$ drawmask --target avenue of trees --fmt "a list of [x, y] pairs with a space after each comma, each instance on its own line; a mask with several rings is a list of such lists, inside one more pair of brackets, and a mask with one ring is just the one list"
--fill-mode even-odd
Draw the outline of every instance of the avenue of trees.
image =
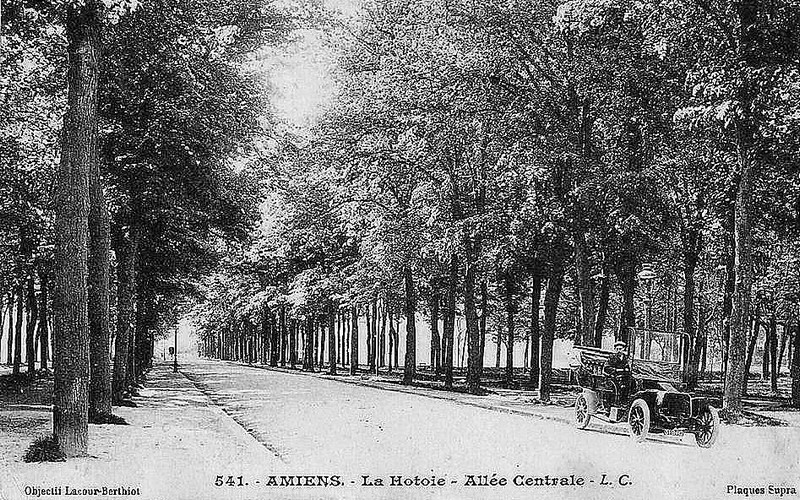
[[261, 74], [247, 68], [253, 54], [266, 45], [281, 43], [292, 27], [292, 17], [270, 5], [244, 1], [227, 2], [167, 0], [130, 1], [62, 0], [55, 2], [16, 0], [2, 2], [0, 52], [0, 244], [4, 249], [0, 272], [3, 314], [8, 318], [8, 356], [14, 375], [40, 370], [54, 369], [54, 439], [66, 457], [86, 454], [88, 423], [120, 422], [112, 413], [112, 405], [132, 404], [129, 399], [151, 361], [156, 333], [175, 322], [181, 302], [195, 292], [197, 279], [214, 267], [221, 255], [217, 240], [241, 239], [257, 218], [256, 192], [250, 168], [234, 168], [231, 159], [247, 154], [254, 138], [263, 135], [269, 126], [268, 101]]
[[[465, 320], [466, 389], [480, 393], [487, 349], [492, 349], [513, 386], [515, 351], [523, 351], [527, 382], [549, 400], [555, 338], [598, 347], [627, 337], [629, 325], [686, 333], [687, 382], [694, 387], [703, 372], [723, 372], [725, 415], [737, 422], [758, 337], [766, 338], [761, 368], [776, 392], [781, 367], [792, 366], [794, 403], [800, 404], [798, 365], [800, 212], [798, 128], [800, 124], [800, 12], [792, 2], [722, 1], [440, 1], [379, 0], [367, 3], [357, 21], [335, 24], [329, 37], [339, 50], [336, 97], [308, 135], [282, 136], [264, 161], [268, 191], [263, 224], [250, 241], [229, 246], [224, 264], [204, 282], [204, 299], [194, 311], [203, 356], [327, 370], [402, 369], [404, 383], [413, 383], [418, 365], [424, 364], [452, 388], [454, 359], [461, 355], [453, 333], [457, 317]], [[430, 360], [416, 357], [420, 343], [429, 343]], [[423, 318], [431, 337], [416, 335]]]
[[[555, 338], [595, 347], [628, 336], [628, 326], [647, 326], [687, 334], [688, 384], [715, 367], [725, 375], [724, 408], [727, 419], [737, 422], [757, 340], [764, 333], [762, 369], [776, 391], [782, 364], [791, 367], [793, 402], [800, 405], [800, 99], [800, 10], [790, 0], [510, 0], [367, 0], [355, 21], [323, 20], [337, 53], [336, 96], [308, 133], [283, 133], [271, 117], [269, 93], [254, 63], [258, 49], [280, 44], [307, 13], [284, 12], [268, 2], [192, 0], [10, 0], [0, 3], [0, 313], [8, 326], [1, 334], [14, 374], [54, 368], [54, 440], [68, 457], [86, 454], [89, 422], [113, 422], [112, 405], [127, 404], [152, 360], [155, 340], [191, 307], [201, 355], [317, 370], [402, 370], [404, 384], [414, 383], [418, 365], [428, 365], [449, 389], [460, 382], [456, 359], [464, 357], [466, 390], [481, 393], [487, 351], [513, 386], [515, 361], [523, 350], [526, 382], [550, 400]], [[416, 356], [420, 343], [429, 344], [430, 359]], [[466, 335], [461, 346], [455, 332], [463, 317]], [[416, 332], [423, 318], [430, 338]]]

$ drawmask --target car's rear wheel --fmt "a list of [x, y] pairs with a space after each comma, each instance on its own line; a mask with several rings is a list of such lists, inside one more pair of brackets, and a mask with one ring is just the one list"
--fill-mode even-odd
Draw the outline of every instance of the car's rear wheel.
[[710, 448], [715, 442], [719, 434], [720, 422], [718, 411], [714, 408], [709, 406], [698, 415], [695, 433], [695, 440], [699, 447], [706, 448]]
[[647, 403], [641, 399], [636, 399], [630, 408], [628, 420], [630, 436], [637, 442], [643, 442], [647, 437], [650, 426], [650, 412]]
[[582, 429], [586, 428], [590, 421], [591, 417], [589, 410], [588, 402], [585, 395], [581, 394], [576, 398], [575, 407], [575, 424], [577, 428]]

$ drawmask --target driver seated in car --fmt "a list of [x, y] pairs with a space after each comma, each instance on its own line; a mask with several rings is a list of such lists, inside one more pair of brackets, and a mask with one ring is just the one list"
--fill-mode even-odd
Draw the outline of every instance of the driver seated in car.
[[614, 384], [618, 391], [616, 401], [611, 401], [612, 405], [617, 405], [624, 401], [627, 395], [631, 370], [629, 357], [626, 352], [627, 344], [623, 341], [617, 341], [614, 345], [615, 353], [609, 356], [603, 367], [603, 372]]

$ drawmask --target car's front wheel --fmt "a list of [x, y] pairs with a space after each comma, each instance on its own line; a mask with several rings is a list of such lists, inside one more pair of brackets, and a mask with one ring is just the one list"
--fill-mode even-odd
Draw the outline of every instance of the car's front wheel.
[[715, 442], [719, 434], [720, 422], [718, 411], [714, 408], [709, 406], [698, 415], [696, 424], [695, 437], [696, 443], [703, 448], [710, 448]]
[[582, 429], [587, 427], [591, 418], [589, 411], [588, 401], [584, 394], [580, 394], [576, 399], [575, 406], [575, 424], [577, 428]]
[[650, 412], [647, 403], [642, 399], [636, 399], [630, 408], [628, 420], [630, 436], [637, 442], [643, 442], [647, 437], [650, 426]]

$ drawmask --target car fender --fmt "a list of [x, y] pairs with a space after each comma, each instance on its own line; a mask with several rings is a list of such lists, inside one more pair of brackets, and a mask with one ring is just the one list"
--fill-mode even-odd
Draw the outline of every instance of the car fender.
[[597, 412], [598, 402], [598, 395], [596, 391], [589, 389], [584, 388], [582, 393], [586, 399], [589, 413], [591, 416]]
[[628, 411], [634, 401], [638, 399], [644, 400], [647, 404], [650, 413], [651, 423], [656, 421], [657, 414], [656, 410], [658, 406], [659, 393], [660, 391], [649, 389], [634, 393], [631, 397], [628, 406]]

